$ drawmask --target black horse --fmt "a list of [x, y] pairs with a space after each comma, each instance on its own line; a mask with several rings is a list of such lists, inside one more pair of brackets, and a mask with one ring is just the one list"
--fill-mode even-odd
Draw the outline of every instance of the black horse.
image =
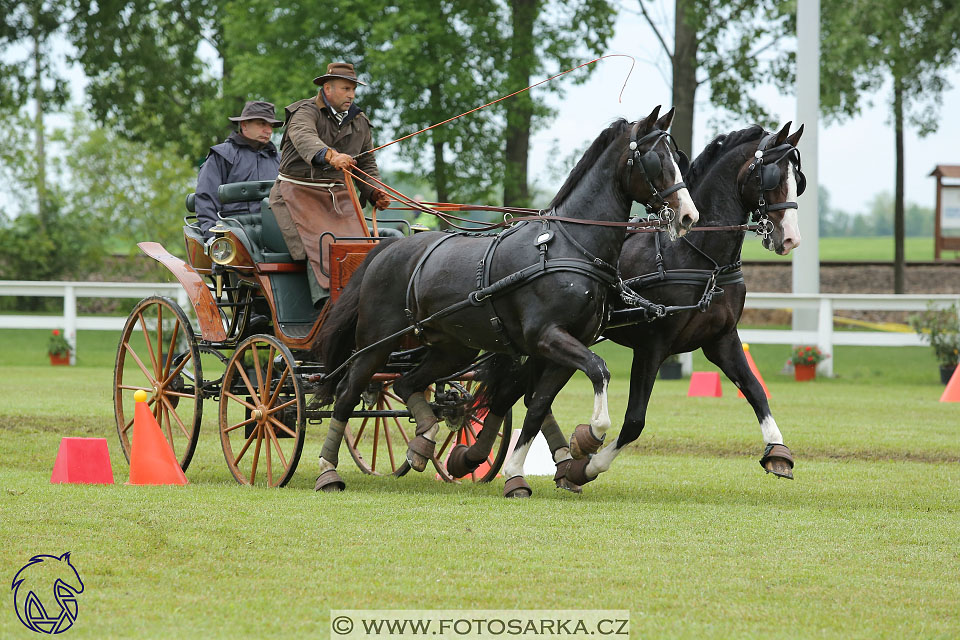
[[[547, 415], [542, 429], [557, 463], [556, 485], [575, 491], [607, 469], [619, 452], [642, 433], [647, 405], [660, 366], [667, 356], [700, 348], [740, 388], [756, 412], [766, 449], [760, 462], [768, 472], [792, 479], [793, 459], [770, 412], [765, 392], [748, 366], [736, 328], [743, 309], [746, 290], [740, 266], [740, 254], [745, 233], [743, 228], [753, 217], [766, 248], [784, 255], [800, 244], [795, 200], [806, 186], [796, 146], [804, 127], [789, 135], [790, 122], [775, 134], [754, 126], [715, 138], [684, 173], [699, 211], [703, 212], [702, 226], [722, 229], [689, 233], [678, 242], [668, 242], [659, 234], [635, 233], [624, 243], [619, 265], [625, 283], [652, 303], [636, 309], [618, 305], [603, 333], [605, 337], [633, 349], [629, 402], [618, 440], [593, 457], [604, 436], [590, 425], [577, 426], [569, 446], [552, 415]], [[536, 377], [537, 364], [500, 358], [489, 361], [480, 372], [482, 399], [492, 412], [502, 413], [525, 392], [528, 377]], [[488, 442], [483, 433], [470, 448], [461, 445], [451, 453], [447, 469], [458, 478], [472, 469], [475, 462], [486, 458], [481, 443]], [[525, 448], [513, 454], [504, 470], [507, 477], [522, 473]]]
[[[555, 396], [577, 368], [593, 382], [596, 399], [590, 425], [603, 432], [610, 424], [607, 406], [608, 370], [603, 360], [585, 346], [598, 338], [612, 285], [618, 282], [616, 270], [631, 206], [634, 200], [665, 215], [673, 235], [680, 235], [698, 220], [698, 214], [683, 184], [672, 140], [666, 132], [673, 118], [673, 110], [660, 118], [658, 106], [649, 116], [632, 124], [620, 119], [602, 132], [588, 149], [553, 200], [547, 214], [495, 236], [425, 233], [383, 244], [371, 251], [328, 314], [318, 338], [320, 359], [331, 373], [341, 367], [355, 347], [359, 349], [341, 375], [328, 374], [317, 395], [321, 404], [337, 398], [321, 458], [316, 490], [340, 490], [345, 486], [335, 470], [345, 424], [374, 373], [381, 370], [409, 327], [428, 347], [420, 363], [395, 381], [393, 390], [406, 403], [417, 425], [417, 436], [409, 442], [407, 456], [412, 468], [421, 472], [434, 453], [438, 422], [423, 393], [430, 384], [470, 366], [480, 351], [527, 355], [548, 363], [531, 382], [534, 390], [519, 443], [523, 447], [538, 432]], [[504, 414], [490, 411], [484, 421], [483, 433], [497, 433]], [[530, 494], [522, 479], [507, 491]]]

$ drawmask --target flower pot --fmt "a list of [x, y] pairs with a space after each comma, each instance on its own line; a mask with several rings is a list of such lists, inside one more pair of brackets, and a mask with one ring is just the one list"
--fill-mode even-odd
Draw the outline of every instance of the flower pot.
[[794, 366], [795, 381], [809, 381], [815, 379], [816, 375], [816, 365], [811, 365], [799, 364]]
[[50, 361], [51, 365], [70, 365], [70, 358], [69, 354], [59, 355], [61, 354], [49, 354]]
[[947, 384], [954, 373], [957, 365], [940, 365], [940, 375], [941, 383], [945, 385]]
[[659, 377], [662, 379], [682, 379], [682, 364], [677, 361], [667, 361], [660, 365], [659, 372]]

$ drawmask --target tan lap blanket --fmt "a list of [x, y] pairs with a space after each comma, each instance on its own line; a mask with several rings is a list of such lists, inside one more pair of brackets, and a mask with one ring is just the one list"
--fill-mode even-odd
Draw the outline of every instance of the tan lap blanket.
[[359, 218], [345, 186], [339, 183], [326, 182], [311, 184], [301, 178], [294, 182], [280, 178], [271, 190], [270, 203], [293, 259], [309, 259], [317, 281], [325, 290], [329, 287], [329, 257], [327, 248], [333, 239], [328, 235], [323, 237], [323, 247], [321, 247], [321, 236], [327, 231], [339, 237], [362, 237], [367, 235], [365, 225]]

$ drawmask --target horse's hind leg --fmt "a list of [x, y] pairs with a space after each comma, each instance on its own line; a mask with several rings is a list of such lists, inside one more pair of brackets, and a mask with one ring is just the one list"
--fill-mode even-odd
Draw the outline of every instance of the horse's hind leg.
[[714, 342], [702, 347], [703, 352], [708, 359], [719, 367], [724, 373], [742, 392], [754, 410], [760, 425], [765, 447], [760, 463], [767, 473], [773, 473], [776, 477], [793, 478], [792, 470], [794, 463], [791, 451], [783, 444], [783, 438], [776, 422], [772, 416], [764, 389], [749, 367], [737, 332], [732, 331]]
[[339, 451], [346, 426], [353, 409], [357, 405], [364, 390], [375, 372], [382, 368], [389, 356], [391, 347], [387, 345], [360, 355], [349, 365], [347, 373], [338, 386], [337, 397], [320, 458], [320, 472], [315, 485], [316, 491], [342, 491], [346, 486], [336, 471]]
[[428, 352], [423, 361], [412, 370], [399, 378], [394, 384], [394, 391], [407, 406], [412, 414], [417, 426], [416, 435], [408, 444], [407, 459], [413, 469], [421, 473], [434, 455], [439, 421], [427, 401], [424, 392], [429, 385], [439, 379], [452, 374], [467, 365], [476, 356], [477, 350], [459, 346], [446, 346], [442, 349], [434, 347]]

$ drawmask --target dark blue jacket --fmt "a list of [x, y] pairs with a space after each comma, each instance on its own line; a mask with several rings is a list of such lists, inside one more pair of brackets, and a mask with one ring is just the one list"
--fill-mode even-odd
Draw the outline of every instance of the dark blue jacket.
[[196, 214], [204, 236], [209, 237], [209, 229], [216, 225], [219, 210], [223, 216], [260, 211], [260, 202], [232, 203], [222, 207], [217, 194], [218, 187], [223, 184], [248, 181], [273, 180], [278, 176], [279, 154], [274, 144], [270, 142], [256, 150], [252, 143], [238, 133], [232, 133], [224, 143], [212, 147], [198, 174], [195, 205]]

